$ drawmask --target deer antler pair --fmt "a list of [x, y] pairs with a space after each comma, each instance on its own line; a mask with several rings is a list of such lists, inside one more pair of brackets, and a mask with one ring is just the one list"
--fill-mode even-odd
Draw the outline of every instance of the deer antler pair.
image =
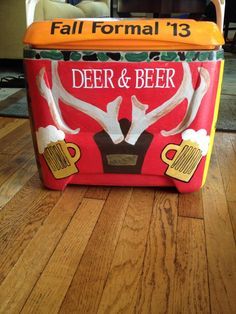
[[188, 63], [183, 62], [183, 71], [184, 73], [182, 82], [177, 92], [171, 98], [155, 109], [147, 113], [146, 112], [150, 105], [140, 103], [135, 95], [131, 97], [132, 105], [132, 122], [129, 130], [125, 138], [125, 140], [118, 119], [119, 109], [122, 99], [121, 95], [107, 105], [107, 111], [104, 111], [97, 107], [87, 102], [81, 100], [73, 96], [64, 89], [60, 80], [57, 69], [57, 62], [52, 62], [52, 87], [50, 90], [48, 81], [45, 81], [45, 68], [41, 69], [37, 78], [38, 86], [40, 92], [47, 102], [54, 121], [58, 128], [69, 134], [77, 134], [79, 129], [73, 130], [67, 126], [63, 119], [59, 105], [59, 98], [66, 104], [86, 114], [98, 122], [108, 134], [113, 142], [117, 144], [124, 140], [131, 145], [135, 144], [143, 131], [174, 109], [178, 105], [182, 103], [185, 98], [187, 101], [187, 110], [185, 116], [180, 124], [175, 128], [171, 130], [161, 132], [163, 136], [173, 135], [181, 132], [191, 124], [196, 116], [200, 106], [202, 99], [208, 90], [210, 79], [208, 71], [204, 68], [198, 68], [201, 80], [198, 88], [195, 91], [192, 84], [191, 72]]
[[191, 71], [187, 62], [183, 62], [183, 73], [184, 73], [182, 82], [177, 92], [169, 99], [160, 106], [151, 111], [146, 114], [146, 112], [150, 105], [140, 103], [136, 97], [137, 96], [132, 96], [132, 123], [127, 135], [125, 141], [131, 144], [135, 144], [137, 140], [143, 131], [173, 110], [176, 106], [182, 103], [184, 99], [187, 99], [187, 110], [185, 116], [180, 124], [175, 128], [171, 130], [167, 131], [161, 131], [162, 136], [168, 136], [176, 134], [181, 132], [185, 129], [192, 123], [196, 116], [200, 106], [202, 99], [208, 90], [210, 79], [208, 71], [204, 68], [198, 68], [200, 75], [201, 82], [199, 86], [195, 91], [192, 84], [192, 80]]

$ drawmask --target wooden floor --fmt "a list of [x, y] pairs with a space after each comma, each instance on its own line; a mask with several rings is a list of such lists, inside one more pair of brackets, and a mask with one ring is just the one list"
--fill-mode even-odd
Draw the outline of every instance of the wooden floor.
[[175, 190], [152, 188], [122, 188], [68, 187], [63, 193], [44, 189], [39, 180], [35, 163], [28, 120], [10, 118], [0, 118], [0, 280], [1, 284], [0, 301], [0, 313], [111, 313], [223, 313], [236, 313], [236, 254], [235, 247], [236, 225], [236, 133], [217, 133], [211, 164], [206, 184], [202, 191], [187, 195], [178, 195]]

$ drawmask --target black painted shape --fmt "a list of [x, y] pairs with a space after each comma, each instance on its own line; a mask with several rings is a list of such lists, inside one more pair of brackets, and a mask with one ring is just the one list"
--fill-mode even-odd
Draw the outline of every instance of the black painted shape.
[[119, 61], [121, 59], [121, 55], [122, 54], [118, 53], [107, 52], [106, 55], [111, 59], [115, 61]]
[[61, 51], [63, 55], [64, 59], [64, 61], [69, 61], [70, 59], [70, 57], [71, 51]]
[[180, 60], [181, 61], [185, 61], [186, 57], [185, 52], [178, 52], [178, 53]]
[[[131, 145], [123, 140], [120, 144], [114, 144], [109, 136], [104, 130], [94, 135], [94, 139], [100, 151], [102, 159], [103, 165], [103, 169], [105, 173], [117, 173], [121, 174], [124, 173], [137, 174], [141, 173], [142, 167], [146, 153], [152, 141], [153, 135], [145, 130], [138, 139], [135, 145]], [[107, 155], [122, 155], [126, 155], [137, 156], [137, 160], [135, 165], [112, 165], [108, 164]], [[125, 137], [130, 127], [131, 123], [128, 119], [122, 119], [118, 122], [120, 122], [121, 129], [124, 136]]]
[[160, 52], [150, 52], [149, 56], [150, 60], [154, 59], [152, 60], [156, 61], [160, 60]]
[[199, 58], [200, 52], [196, 52], [194, 58], [193, 56], [192, 61], [195, 61]]
[[92, 53], [94, 54], [85, 55], [81, 58], [85, 61], [98, 61], [97, 54], [96, 53]]

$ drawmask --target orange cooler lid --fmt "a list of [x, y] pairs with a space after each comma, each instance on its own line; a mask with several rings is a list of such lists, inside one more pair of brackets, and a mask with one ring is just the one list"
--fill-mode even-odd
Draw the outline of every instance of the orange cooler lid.
[[132, 50], [212, 50], [224, 44], [224, 39], [217, 25], [212, 22], [198, 21], [186, 19], [131, 19], [127, 20], [111, 19], [54, 19], [56, 20], [34, 22], [26, 31], [23, 42], [29, 45], [33, 48], [46, 49], [81, 50]]

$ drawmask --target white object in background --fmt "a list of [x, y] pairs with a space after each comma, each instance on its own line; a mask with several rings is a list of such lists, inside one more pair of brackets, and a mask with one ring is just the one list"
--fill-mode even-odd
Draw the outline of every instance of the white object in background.
[[[26, 8], [26, 22], [28, 28], [34, 21], [35, 10], [37, 5], [40, 0], [26, 0], [25, 6]], [[53, 2], [65, 3], [67, 1], [65, 0], [53, 0]]]
[[215, 6], [216, 10], [217, 24], [221, 32], [223, 33], [224, 20], [225, 8], [225, 0], [211, 0], [212, 2]]
[[36, 6], [40, 0], [26, 0], [26, 5], [25, 3], [26, 9], [26, 22], [28, 28], [32, 23], [33, 23], [34, 19], [35, 10]]

